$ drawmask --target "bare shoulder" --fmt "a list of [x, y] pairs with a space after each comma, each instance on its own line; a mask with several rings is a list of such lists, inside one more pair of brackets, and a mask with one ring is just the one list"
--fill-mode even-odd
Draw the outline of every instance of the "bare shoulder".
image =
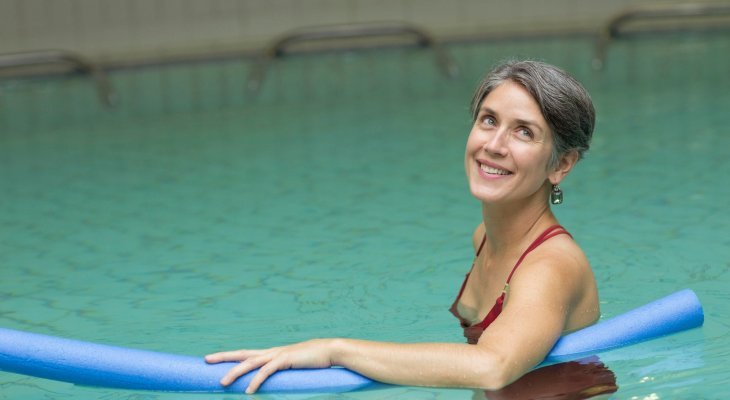
[[599, 317], [599, 306], [597, 288], [594, 273], [586, 256], [578, 244], [569, 235], [558, 235], [545, 242], [528, 255], [515, 273], [510, 286], [510, 296], [540, 303], [544, 306], [556, 308], [567, 311], [564, 330], [571, 330], [592, 324]]
[[585, 254], [578, 244], [568, 235], [558, 235], [544, 242], [525, 258], [523, 265], [519, 268], [532, 275], [536, 275], [545, 278], [553, 276], [563, 282], [569, 283], [575, 280], [581, 281], [584, 278], [588, 278], [593, 279], [593, 273], [589, 262]]

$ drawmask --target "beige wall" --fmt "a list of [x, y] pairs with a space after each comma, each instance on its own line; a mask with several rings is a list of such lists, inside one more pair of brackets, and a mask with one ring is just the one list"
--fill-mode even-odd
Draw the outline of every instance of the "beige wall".
[[255, 49], [283, 32], [294, 28], [314, 25], [399, 20], [418, 24], [442, 39], [476, 35], [508, 35], [533, 32], [593, 31], [610, 15], [628, 6], [648, 2], [644, 0], [331, 0], [0, 0], [0, 53], [56, 48], [77, 51], [96, 59], [108, 61], [167, 57], [182, 54]]

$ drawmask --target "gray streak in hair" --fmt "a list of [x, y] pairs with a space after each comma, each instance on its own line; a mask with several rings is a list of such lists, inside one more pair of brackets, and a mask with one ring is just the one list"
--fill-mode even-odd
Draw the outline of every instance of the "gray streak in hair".
[[557, 67], [537, 61], [508, 61], [494, 68], [483, 80], [478, 87], [471, 102], [471, 110], [475, 122], [482, 100], [495, 88], [506, 81], [511, 81], [522, 85], [538, 104], [547, 123], [552, 131], [553, 145], [549, 167], [556, 166], [561, 157], [572, 151], [576, 151], [580, 159], [589, 148], [595, 123], [595, 111], [590, 96], [582, 85], [572, 77]]

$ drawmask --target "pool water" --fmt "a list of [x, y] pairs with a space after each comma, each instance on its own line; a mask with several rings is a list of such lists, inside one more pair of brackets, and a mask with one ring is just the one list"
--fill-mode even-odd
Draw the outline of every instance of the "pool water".
[[[428, 50], [397, 49], [297, 56], [274, 64], [258, 96], [244, 92], [248, 61], [234, 60], [117, 71], [111, 77], [121, 103], [112, 111], [97, 105], [92, 85], [84, 78], [4, 82], [0, 91], [0, 326], [142, 349], [197, 355], [234, 347], [265, 347], [318, 337], [347, 337], [405, 342], [463, 340], [457, 321], [447, 311], [473, 258], [470, 235], [480, 216], [478, 203], [470, 197], [463, 176], [463, 150], [470, 123], [467, 110], [472, 88], [483, 72], [498, 60], [512, 56], [539, 58], [562, 66], [583, 81], [594, 98], [599, 117], [592, 149], [564, 183], [565, 201], [555, 212], [588, 254], [598, 280], [604, 319], [686, 287], [696, 291], [704, 305], [706, 321], [702, 328], [599, 355], [618, 381], [617, 399], [723, 398], [728, 380], [730, 252], [730, 164], [727, 160], [730, 143], [730, 38], [729, 34], [643, 36], [611, 46], [606, 71], [590, 71], [592, 41], [582, 37], [456, 44], [448, 47], [462, 71], [457, 81], [441, 77]], [[0, 398], [210, 399], [239, 398], [230, 394], [187, 395], [90, 388], [0, 372]], [[472, 399], [485, 395], [470, 390], [396, 387], [339, 395], [260, 396], [264, 398], [407, 398]]]

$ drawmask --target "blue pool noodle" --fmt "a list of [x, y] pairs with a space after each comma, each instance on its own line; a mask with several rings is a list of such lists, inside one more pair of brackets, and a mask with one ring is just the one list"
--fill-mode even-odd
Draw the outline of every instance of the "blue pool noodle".
[[552, 363], [574, 359], [587, 355], [594, 354], [701, 326], [704, 321], [703, 309], [697, 295], [691, 290], [685, 289], [596, 324], [563, 336], [558, 340], [547, 356], [543, 363]]
[[[220, 386], [219, 379], [236, 363], [207, 364], [202, 358], [118, 347], [0, 328], [0, 370], [83, 385], [115, 388], [183, 392], [243, 392], [256, 371], [245, 375], [229, 387]], [[698, 298], [691, 290], [685, 289], [633, 310], [562, 337], [547, 356], [545, 363], [559, 362], [624, 346], [700, 326], [704, 320], [702, 308]], [[341, 392], [362, 389], [377, 385], [374, 381], [343, 368], [281, 370], [271, 376], [260, 388], [259, 392]]]

